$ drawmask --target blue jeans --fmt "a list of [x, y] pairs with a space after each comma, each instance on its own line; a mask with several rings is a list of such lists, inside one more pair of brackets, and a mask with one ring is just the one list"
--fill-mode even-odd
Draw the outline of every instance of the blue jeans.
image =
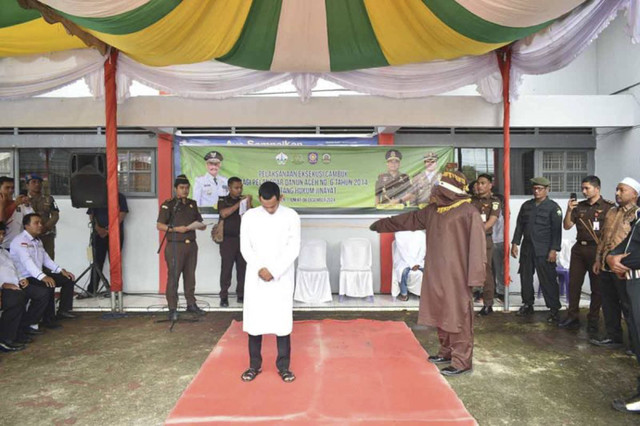
[[[406, 295], [408, 294], [408, 290], [407, 285], [408, 276], [412, 269], [411, 267], [408, 267], [403, 270], [400, 283], [400, 291], [402, 295]], [[424, 272], [424, 270], [422, 267], [418, 267], [420, 271]]]

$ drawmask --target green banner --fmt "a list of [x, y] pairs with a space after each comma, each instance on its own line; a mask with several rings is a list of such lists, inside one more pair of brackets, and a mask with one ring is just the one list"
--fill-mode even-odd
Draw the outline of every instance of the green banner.
[[[454, 158], [453, 147], [377, 146], [359, 147], [313, 146], [291, 147], [263, 147], [180, 145], [181, 170], [191, 181], [191, 197], [197, 201], [201, 209], [206, 212], [215, 207], [215, 200], [227, 193], [226, 180], [233, 176], [239, 177], [244, 185], [244, 194], [252, 194], [256, 204], [258, 187], [265, 181], [274, 181], [280, 186], [286, 205], [293, 208], [306, 210], [347, 209], [395, 209], [424, 206], [428, 201], [430, 191], [444, 169]], [[220, 157], [222, 161], [218, 163], [215, 159]], [[209, 162], [204, 160], [208, 154]]]

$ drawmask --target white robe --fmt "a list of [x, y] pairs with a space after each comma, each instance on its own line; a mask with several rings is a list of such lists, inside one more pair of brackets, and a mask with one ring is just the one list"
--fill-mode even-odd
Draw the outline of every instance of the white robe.
[[[403, 271], [408, 267], [412, 267], [416, 265], [424, 266], [426, 250], [426, 240], [424, 231], [402, 231], [395, 234], [393, 257], [393, 268], [392, 287], [391, 292], [393, 297], [397, 297], [400, 292], [400, 283]], [[423, 272], [419, 270], [410, 272], [407, 281], [408, 291], [418, 296], [421, 296], [421, 291]]]
[[[286, 336], [292, 332], [293, 320], [293, 300], [295, 268], [294, 263], [300, 251], [300, 218], [295, 211], [281, 204], [274, 214], [270, 214], [261, 206], [247, 211], [242, 217], [240, 236], [240, 250], [247, 263], [244, 294], [243, 317], [243, 330], [252, 335], [275, 334], [279, 336]], [[275, 279], [268, 282], [261, 280], [257, 273], [263, 267], [268, 269]]]

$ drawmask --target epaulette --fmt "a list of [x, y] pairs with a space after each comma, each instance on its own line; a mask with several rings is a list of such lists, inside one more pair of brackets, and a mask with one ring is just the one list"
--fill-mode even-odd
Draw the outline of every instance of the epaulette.
[[604, 202], [611, 205], [611, 206], [615, 206], [616, 204], [616, 203], [610, 200], [602, 198]]

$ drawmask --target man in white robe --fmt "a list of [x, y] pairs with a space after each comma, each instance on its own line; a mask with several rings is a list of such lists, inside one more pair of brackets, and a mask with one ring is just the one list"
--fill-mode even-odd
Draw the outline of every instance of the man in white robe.
[[425, 262], [426, 246], [426, 241], [424, 232], [420, 231], [403, 231], [395, 233], [394, 249], [393, 254], [393, 275], [391, 292], [393, 297], [397, 297], [401, 301], [407, 301], [409, 298], [409, 291], [419, 297], [421, 293], [422, 277], [424, 271], [423, 266]]
[[278, 355], [276, 365], [283, 381], [290, 382], [296, 378], [289, 369], [290, 361], [290, 336], [293, 324], [294, 263], [300, 251], [300, 218], [294, 210], [280, 204], [281, 196], [279, 186], [272, 182], [264, 182], [259, 189], [259, 199], [261, 206], [246, 212], [241, 223], [240, 242], [241, 252], [247, 263], [245, 283], [243, 318], [243, 329], [249, 336], [250, 368], [241, 375], [243, 381], [252, 381], [261, 371], [261, 347], [263, 334], [275, 334], [277, 338]]

